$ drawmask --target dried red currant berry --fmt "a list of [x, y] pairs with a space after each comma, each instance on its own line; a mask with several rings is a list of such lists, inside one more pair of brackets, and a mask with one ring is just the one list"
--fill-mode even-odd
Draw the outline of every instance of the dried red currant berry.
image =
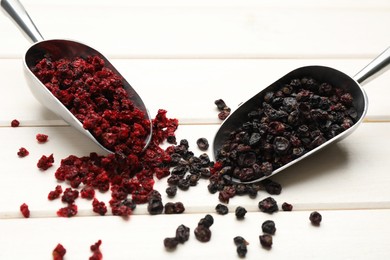
[[48, 135], [39, 133], [39, 134], [36, 135], [36, 138], [39, 143], [44, 143], [48, 141]]
[[21, 123], [17, 120], [15, 119], [11, 121], [11, 127], [18, 127], [20, 124]]
[[93, 212], [97, 213], [102, 216], [104, 216], [107, 212], [107, 208], [104, 202], [103, 201], [99, 201], [95, 198], [92, 203], [93, 208]]
[[196, 143], [197, 143], [198, 148], [202, 151], [206, 151], [209, 147], [209, 144], [207, 139], [205, 138], [199, 138]]
[[103, 259], [103, 255], [100, 249], [100, 247], [102, 243], [101, 239], [100, 241], [99, 239], [96, 243], [90, 246], [90, 250], [91, 250], [93, 254], [92, 255], [89, 259], [92, 260], [101, 260]]
[[77, 205], [73, 204], [71, 204], [66, 207], [60, 208], [57, 212], [57, 216], [62, 217], [72, 217], [76, 215], [78, 211]]
[[79, 194], [79, 192], [78, 190], [74, 190], [71, 188], [66, 188], [63, 194], [61, 199], [63, 203], [64, 202], [70, 204], [74, 203], [74, 201], [78, 198]]
[[285, 211], [292, 211], [293, 207], [293, 205], [286, 202], [285, 201], [282, 205], [282, 210]]
[[258, 208], [259, 206], [260, 211], [267, 213], [273, 213], [277, 211], [278, 211], [278, 207], [277, 202], [271, 197], [269, 197], [264, 199], [258, 203]]
[[27, 204], [25, 203], [24, 203], [20, 206], [20, 210], [22, 214], [25, 218], [29, 218], [30, 216], [30, 212]]
[[37, 166], [39, 169], [46, 170], [52, 166], [54, 162], [54, 158], [52, 153], [51, 155], [47, 157], [48, 156], [43, 155], [39, 160], [37, 164]]
[[54, 249], [52, 253], [53, 259], [54, 260], [63, 260], [64, 257], [66, 253], [66, 250], [63, 246], [63, 245], [59, 243]]
[[267, 220], [263, 222], [262, 227], [262, 231], [265, 233], [272, 235], [274, 235], [276, 231], [276, 229], [274, 221], [271, 220]]
[[82, 188], [80, 192], [81, 198], [88, 199], [93, 199], [95, 195], [95, 191], [93, 187], [89, 186], [86, 186]]
[[48, 199], [51, 200], [53, 200], [59, 198], [63, 191], [61, 186], [59, 185], [56, 186], [54, 191], [50, 191], [48, 195]]
[[29, 153], [29, 152], [26, 148], [22, 147], [21, 147], [17, 153], [18, 156], [20, 157], [24, 157], [30, 154]]
[[312, 224], [316, 226], [319, 226], [322, 220], [322, 217], [320, 213], [316, 211], [315, 211], [311, 213], [309, 218]]
[[272, 236], [268, 234], [263, 234], [265, 235], [260, 235], [259, 237], [260, 243], [263, 247], [268, 249], [272, 247], [273, 241]]

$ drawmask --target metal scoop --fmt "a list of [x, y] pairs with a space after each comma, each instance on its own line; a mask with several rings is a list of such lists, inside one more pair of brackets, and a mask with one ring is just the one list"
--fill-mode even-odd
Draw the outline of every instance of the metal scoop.
[[71, 125], [87, 136], [107, 152], [111, 153], [115, 152], [109, 150], [96, 140], [96, 139], [88, 130], [84, 129], [82, 124], [45, 86], [33, 73], [31, 69], [34, 67], [36, 62], [44, 57], [44, 55], [50, 53], [54, 59], [65, 58], [72, 59], [78, 57], [85, 57], [95, 55], [101, 57], [104, 61], [106, 66], [123, 79], [123, 85], [135, 105], [145, 114], [145, 118], [150, 121], [150, 132], [145, 141], [145, 149], [150, 142], [152, 135], [152, 124], [150, 115], [141, 98], [125, 79], [121, 75], [109, 61], [98, 51], [86, 45], [76, 41], [56, 39], [52, 40], [44, 40], [23, 6], [18, 0], [1, 0], [1, 6], [11, 18], [34, 44], [26, 52], [23, 62], [25, 75], [32, 93], [39, 102], [58, 115]]
[[239, 106], [222, 124], [216, 134], [213, 145], [214, 155], [217, 159], [217, 154], [228, 138], [230, 133], [242, 126], [243, 123], [248, 121], [247, 118], [248, 112], [252, 111], [259, 107], [260, 102], [265, 93], [279, 89], [282, 84], [289, 83], [292, 79], [306, 77], [312, 77], [321, 82], [327, 82], [335, 86], [346, 89], [350, 92], [354, 100], [354, 106], [357, 112], [357, 121], [353, 126], [300, 157], [290, 162], [275, 170], [269, 175], [253, 180], [245, 182], [228, 175], [224, 175], [225, 178], [235, 183], [252, 183], [260, 181], [270, 177], [281, 171], [306, 158], [316, 152], [335, 142], [339, 141], [351, 134], [359, 125], [367, 113], [368, 103], [366, 92], [360, 87], [365, 83], [373, 76], [383, 72], [385, 67], [390, 63], [390, 47], [371, 62], [357, 74], [353, 78], [339, 71], [332, 68], [321, 66], [309, 66], [296, 69], [287, 74]]

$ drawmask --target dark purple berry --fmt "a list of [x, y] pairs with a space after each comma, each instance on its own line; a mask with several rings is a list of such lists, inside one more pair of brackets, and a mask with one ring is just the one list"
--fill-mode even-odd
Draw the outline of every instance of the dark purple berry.
[[268, 234], [263, 234], [265, 235], [260, 235], [259, 237], [260, 243], [263, 247], [268, 248], [268, 249], [272, 247], [273, 242], [272, 240], [272, 236]]
[[221, 215], [225, 215], [228, 214], [229, 210], [227, 206], [222, 204], [218, 204], [215, 209], [217, 213]]
[[195, 229], [194, 232], [196, 239], [200, 241], [201, 242], [208, 242], [211, 238], [211, 233], [210, 229], [202, 225], [198, 225]]
[[258, 208], [259, 206], [260, 211], [267, 213], [273, 213], [277, 211], [278, 211], [278, 207], [277, 202], [271, 197], [269, 197], [264, 199], [258, 203]]
[[166, 249], [172, 250], [176, 248], [179, 242], [175, 237], [168, 237], [170, 238], [165, 238], [164, 241], [164, 245]]
[[190, 228], [189, 228], [184, 225], [180, 225], [176, 230], [176, 240], [178, 240], [178, 242], [183, 243], [187, 241], [188, 241], [190, 234]]
[[312, 224], [316, 226], [319, 226], [322, 220], [322, 217], [320, 213], [316, 211], [315, 211], [311, 213], [309, 218]]
[[247, 211], [244, 207], [238, 206], [235, 211], [236, 218], [239, 219], [243, 219], [245, 216], [247, 212]]
[[202, 151], [206, 151], [209, 147], [209, 144], [207, 139], [205, 138], [200, 138], [197, 140], [197, 144], [198, 148]]
[[265, 233], [272, 235], [274, 235], [276, 231], [276, 229], [274, 221], [271, 220], [267, 220], [263, 222], [262, 227], [262, 231]]
[[292, 211], [293, 207], [293, 205], [286, 202], [285, 201], [282, 205], [282, 210], [285, 211]]

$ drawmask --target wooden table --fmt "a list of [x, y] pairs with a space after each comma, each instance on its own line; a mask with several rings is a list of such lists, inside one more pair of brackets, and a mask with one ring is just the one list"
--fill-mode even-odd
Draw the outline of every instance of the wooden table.
[[[249, 241], [247, 259], [390, 259], [390, 173], [390, 101], [390, 74], [386, 73], [365, 86], [369, 99], [369, 109], [365, 121], [351, 136], [308, 159], [280, 173], [273, 178], [283, 186], [282, 194], [273, 197], [280, 203], [289, 201], [294, 207], [292, 212], [280, 211], [271, 215], [258, 211], [257, 202], [270, 195], [261, 191], [255, 200], [245, 196], [236, 197], [228, 203], [230, 214], [223, 216], [214, 213], [219, 197], [208, 192], [206, 179], [188, 191], [179, 191], [175, 198], [169, 199], [164, 191], [167, 186], [166, 179], [157, 181], [155, 186], [163, 195], [163, 201], [182, 201], [186, 207], [185, 214], [149, 216], [144, 205], [139, 205], [128, 220], [109, 214], [103, 217], [93, 213], [89, 200], [78, 200], [79, 213], [73, 218], [56, 217], [56, 211], [64, 205], [59, 201], [48, 201], [47, 194], [58, 184], [68, 186], [55, 180], [54, 173], [62, 158], [72, 154], [80, 156], [93, 152], [104, 153], [97, 146], [35, 100], [28, 88], [22, 72], [22, 58], [30, 44], [6, 16], [0, 15], [0, 83], [2, 91], [0, 106], [0, 177], [0, 259], [50, 259], [53, 248], [60, 242], [67, 250], [66, 259], [87, 259], [91, 254], [89, 246], [101, 239], [104, 259], [238, 259], [233, 240], [234, 236], [241, 235]], [[143, 98], [153, 116], [160, 107], [168, 110], [168, 116], [179, 119], [178, 140], [186, 138], [196, 155], [202, 152], [195, 146], [198, 137], [206, 137], [211, 144], [220, 122], [214, 100], [221, 98], [233, 108], [293, 69], [307, 65], [321, 64], [338, 69], [352, 76], [389, 45], [390, 2], [386, 0], [333, 0], [329, 1], [245, 0], [238, 1], [214, 0], [183, 1], [171, 0], [54, 1], [50, 0], [24, 0], [23, 3], [45, 38], [68, 38], [87, 43], [105, 54]], [[192, 228], [189, 241], [172, 252], [166, 251], [162, 243], [165, 237], [173, 236], [176, 228], [180, 223]], [[197, 241], [192, 232], [200, 219], [208, 212], [214, 216], [211, 241], [207, 243]], [[262, 222], [268, 219], [274, 220], [277, 227], [272, 250], [265, 250], [259, 243]], [[55, 165], [44, 173], [35, 166], [41, 155], [55, 155]], [[323, 221], [319, 227], [310, 225], [309, 214], [315, 209], [323, 215]], [[249, 210], [243, 221], [237, 221], [233, 211], [239, 205]], [[19, 208], [22, 203], [28, 204], [31, 212], [30, 219], [23, 218]], [[34, 137], [38, 132], [49, 135], [49, 142], [39, 145]], [[21, 146], [27, 147], [31, 155], [21, 159], [15, 154]], [[17, 118], [22, 124], [17, 128], [10, 127], [10, 122]], [[97, 193], [97, 198], [108, 202], [109, 194]]]

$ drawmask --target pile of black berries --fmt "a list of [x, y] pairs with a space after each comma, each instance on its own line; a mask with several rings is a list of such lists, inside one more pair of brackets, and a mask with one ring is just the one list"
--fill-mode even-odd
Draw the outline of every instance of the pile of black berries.
[[216, 162], [221, 163], [223, 168], [229, 166], [229, 175], [242, 181], [251, 181], [269, 175], [275, 170], [317, 147], [349, 128], [356, 122], [358, 115], [353, 103], [353, 96], [345, 90], [325, 82], [318, 82], [312, 78], [304, 77], [299, 79], [294, 79], [281, 86], [276, 90], [267, 92], [259, 101], [258, 108], [248, 113], [246, 118], [237, 130], [231, 132], [216, 156]]

